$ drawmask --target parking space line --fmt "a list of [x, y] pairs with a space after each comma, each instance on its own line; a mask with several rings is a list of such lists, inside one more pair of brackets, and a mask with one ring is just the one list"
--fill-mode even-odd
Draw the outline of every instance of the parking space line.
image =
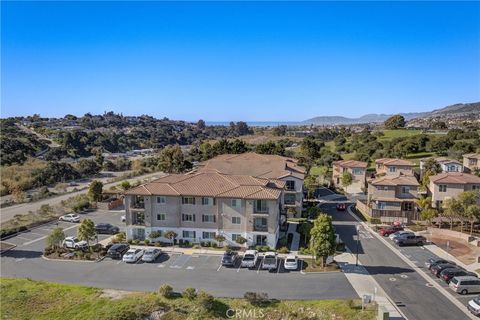
[[218, 272], [222, 267], [222, 264], [220, 264], [216, 271]]
[[[23, 246], [29, 245], [36, 242], [46, 239], [48, 236], [49, 235], [44, 235], [46, 236], [43, 236], [39, 238], [23, 243]], [[63, 231], [66, 231], [77, 227], [77, 225], [73, 225], [73, 226], [66, 228], [63, 229]], [[31, 239], [27, 239], [25, 240], [29, 240]], [[19, 237], [18, 235], [17, 237]]]
[[241, 260], [241, 261], [238, 268], [237, 267], [237, 272], [239, 272], [243, 262], [243, 256]]
[[281, 268], [282, 259], [278, 259], [277, 273], [278, 275]]
[[257, 274], [259, 274], [260, 268], [261, 268], [263, 259], [261, 259], [261, 260], [258, 267], [257, 272]]

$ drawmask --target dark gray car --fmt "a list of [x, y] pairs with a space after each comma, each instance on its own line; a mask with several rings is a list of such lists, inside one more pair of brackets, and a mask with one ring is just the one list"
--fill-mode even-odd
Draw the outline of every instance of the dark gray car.
[[115, 234], [119, 232], [119, 227], [113, 225], [108, 223], [100, 223], [95, 226], [95, 230], [97, 234]]

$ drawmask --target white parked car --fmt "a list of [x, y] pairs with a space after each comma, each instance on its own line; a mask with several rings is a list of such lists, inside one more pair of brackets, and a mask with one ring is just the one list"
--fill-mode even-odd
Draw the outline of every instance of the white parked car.
[[467, 307], [470, 312], [476, 316], [480, 316], [480, 296], [478, 296], [468, 302]]
[[126, 217], [127, 216], [123, 215], [121, 217], [121, 222], [126, 222]]
[[134, 263], [138, 261], [143, 256], [144, 252], [142, 249], [129, 249], [123, 256], [122, 260], [127, 263]]
[[398, 231], [394, 233], [389, 235], [389, 239], [393, 241], [395, 238], [402, 237], [408, 235], [414, 235], [414, 233], [410, 231], [401, 230], [403, 231]]
[[147, 262], [154, 262], [161, 254], [162, 253], [160, 249], [154, 248], [150, 248], [145, 250], [143, 255], [142, 257], [142, 261]]
[[71, 236], [72, 237], [67, 237], [63, 240], [63, 244], [62, 244], [64, 248], [77, 250], [80, 249], [86, 249], [88, 246], [87, 242], [83, 240], [79, 240], [78, 238]]
[[255, 267], [256, 264], [258, 259], [258, 252], [255, 250], [247, 250], [244, 255], [241, 263], [241, 267], [251, 268]]
[[284, 268], [287, 270], [297, 270], [298, 268], [298, 258], [294, 255], [288, 255], [285, 260], [284, 264]]
[[80, 222], [80, 216], [76, 214], [67, 214], [60, 217], [59, 216], [59, 221], [63, 221], [76, 223]]
[[274, 252], [266, 252], [262, 261], [262, 269], [271, 270], [273, 270], [277, 268], [277, 254]]

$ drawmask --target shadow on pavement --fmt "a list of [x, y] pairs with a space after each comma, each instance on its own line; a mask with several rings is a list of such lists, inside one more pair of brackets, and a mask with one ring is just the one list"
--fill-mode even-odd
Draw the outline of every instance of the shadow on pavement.
[[1, 254], [1, 257], [22, 258], [38, 258], [42, 256], [43, 252], [41, 251], [21, 250], [12, 249], [10, 250], [5, 252]]
[[412, 269], [399, 267], [385, 266], [365, 266], [365, 267], [369, 274], [373, 275], [384, 274], [390, 274], [394, 275], [395, 274], [410, 273], [414, 272]]

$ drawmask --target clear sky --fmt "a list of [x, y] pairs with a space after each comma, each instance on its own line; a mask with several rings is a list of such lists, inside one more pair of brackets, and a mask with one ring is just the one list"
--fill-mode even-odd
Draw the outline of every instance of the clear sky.
[[1, 117], [39, 113], [43, 116], [62, 116], [66, 114], [102, 113], [110, 110], [128, 115], [149, 115], [194, 121], [200, 118], [211, 121], [298, 121], [319, 115], [359, 116], [368, 113], [388, 113], [425, 111], [455, 103], [480, 101], [480, 2], [365, 2], [304, 2], [300, 3], [280, 2], [247, 3], [221, 2], [1, 2]]

